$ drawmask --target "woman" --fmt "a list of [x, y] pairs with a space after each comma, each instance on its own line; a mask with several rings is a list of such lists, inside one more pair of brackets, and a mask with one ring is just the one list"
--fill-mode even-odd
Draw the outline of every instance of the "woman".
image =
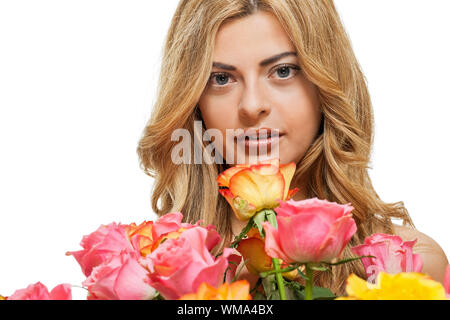
[[[226, 139], [215, 144], [225, 163], [178, 164], [169, 160], [176, 142], [171, 139], [173, 131], [180, 128], [186, 129], [194, 139], [191, 143], [207, 147], [202, 138], [205, 129], [216, 129], [225, 137], [227, 129], [253, 129], [268, 128], [278, 130], [280, 135], [278, 142], [281, 163], [296, 162], [297, 168], [291, 186], [300, 188], [293, 200], [299, 200], [316, 197], [339, 203], [351, 203], [358, 230], [344, 252], [344, 257], [352, 256], [350, 247], [361, 244], [368, 235], [378, 232], [400, 235], [404, 240], [418, 239], [414, 249], [423, 259], [423, 271], [442, 283], [447, 259], [439, 245], [429, 237], [417, 231], [403, 203], [385, 203], [379, 198], [372, 185], [367, 171], [373, 139], [373, 118], [371, 102], [364, 78], [332, 0], [181, 0], [177, 8], [165, 44], [157, 101], [139, 144], [138, 152], [143, 170], [155, 180], [152, 201], [153, 210], [159, 215], [177, 211], [183, 212], [186, 221], [203, 220], [216, 226], [224, 240], [221, 246], [227, 246], [245, 224], [237, 220], [225, 199], [219, 194], [216, 179], [220, 173], [237, 162], [234, 157], [229, 158], [229, 151], [237, 148], [235, 140]], [[315, 277], [316, 285], [328, 287], [338, 295], [344, 294], [345, 280], [351, 272], [365, 278], [364, 270], [360, 260], [333, 268], [333, 274], [320, 273]], [[403, 226], [393, 225], [391, 218], [403, 220]], [[251, 155], [245, 153], [245, 163], [252, 161]], [[195, 126], [194, 121], [201, 121], [202, 126]]]

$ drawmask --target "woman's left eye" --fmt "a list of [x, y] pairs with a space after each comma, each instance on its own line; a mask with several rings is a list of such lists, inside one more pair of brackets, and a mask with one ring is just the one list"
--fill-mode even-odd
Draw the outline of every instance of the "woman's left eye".
[[285, 79], [290, 78], [291, 72], [294, 71], [294, 76], [300, 68], [296, 66], [288, 65], [284, 65], [277, 67], [275, 70], [276, 73], [280, 79]]

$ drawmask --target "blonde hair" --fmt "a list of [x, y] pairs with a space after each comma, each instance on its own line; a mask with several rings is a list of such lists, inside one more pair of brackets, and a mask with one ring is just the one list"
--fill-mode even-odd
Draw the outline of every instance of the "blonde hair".
[[[172, 149], [177, 142], [171, 140], [172, 131], [179, 128], [187, 129], [204, 149], [203, 132], [194, 129], [194, 121], [202, 119], [197, 104], [210, 76], [214, 42], [219, 27], [226, 21], [246, 16], [261, 10], [270, 11], [276, 16], [297, 50], [302, 73], [318, 88], [321, 109], [323, 116], [320, 132], [299, 163], [291, 186], [299, 186], [309, 198], [316, 197], [343, 204], [351, 203], [354, 208], [352, 212], [358, 229], [343, 253], [343, 258], [352, 256], [351, 247], [362, 243], [366, 237], [376, 232], [393, 233], [392, 218], [403, 220], [403, 224], [414, 225], [403, 202], [389, 203], [383, 202], [373, 188], [368, 172], [373, 136], [373, 116], [372, 107], [365, 79], [332, 0], [181, 0], [173, 17], [165, 43], [156, 101], [137, 148], [141, 167], [144, 172], [155, 179], [151, 198], [152, 208], [158, 216], [171, 212], [182, 211], [185, 221], [194, 222], [200, 219], [207, 223], [214, 224], [223, 238], [222, 247], [231, 241], [232, 235], [230, 218], [233, 213], [225, 199], [219, 194], [216, 179], [219, 173], [227, 168], [227, 164], [174, 164], [170, 159]], [[316, 285], [327, 287], [340, 296], [345, 293], [345, 281], [351, 272], [365, 278], [364, 269], [360, 260], [334, 267], [331, 272], [319, 272], [316, 277]]]

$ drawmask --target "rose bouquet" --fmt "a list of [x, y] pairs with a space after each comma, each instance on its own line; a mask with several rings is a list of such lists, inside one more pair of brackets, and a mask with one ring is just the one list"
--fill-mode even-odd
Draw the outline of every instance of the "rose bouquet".
[[[299, 189], [288, 189], [295, 170], [295, 163], [281, 165], [278, 158], [252, 165], [237, 165], [221, 173], [217, 179], [220, 194], [227, 200], [237, 218], [248, 223], [230, 245], [217, 254], [212, 254], [222, 240], [214, 225], [204, 225], [201, 220], [193, 224], [182, 222], [184, 215], [180, 212], [169, 213], [154, 221], [145, 221], [138, 225], [114, 223], [100, 226], [97, 230], [82, 238], [80, 251], [67, 251], [66, 255], [74, 257], [86, 278], [81, 284], [87, 291], [87, 300], [143, 300], [147, 299], [188, 300], [237, 300], [336, 299], [340, 300], [359, 299], [450, 299], [450, 265], [446, 270], [444, 285], [421, 273], [422, 261], [420, 256], [411, 252], [416, 241], [404, 241], [398, 236], [378, 233], [366, 238], [364, 244], [350, 248], [355, 256], [348, 259], [341, 259], [341, 254], [357, 230], [352, 214], [353, 207], [349, 204], [340, 204], [315, 198], [298, 201], [290, 199]], [[362, 279], [353, 274], [348, 277], [346, 287], [347, 297], [336, 297], [329, 289], [313, 286], [314, 272], [330, 272], [332, 267], [361, 258], [368, 279]], [[58, 285], [51, 292], [39, 282], [5, 297], [0, 296], [1, 300], [68, 300], [72, 299], [70, 283]], [[238, 280], [244, 266], [251, 273], [258, 276], [258, 280], [252, 289], [248, 280]]]

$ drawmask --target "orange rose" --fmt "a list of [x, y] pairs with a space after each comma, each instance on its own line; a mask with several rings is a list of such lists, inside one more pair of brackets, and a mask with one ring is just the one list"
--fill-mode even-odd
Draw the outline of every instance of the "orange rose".
[[[248, 271], [253, 274], [258, 275], [263, 272], [269, 271], [273, 269], [272, 258], [266, 253], [265, 248], [265, 242], [261, 237], [258, 230], [256, 228], [252, 228], [247, 234], [247, 238], [241, 240], [236, 248], [242, 256]], [[283, 277], [292, 280], [299, 278], [297, 270], [291, 270], [293, 271], [282, 273]], [[289, 266], [280, 260], [281, 268], [286, 268]]]
[[247, 280], [241, 280], [232, 283], [232, 284], [225, 283], [220, 286], [217, 289], [207, 283], [203, 282], [199, 287], [196, 293], [186, 294], [182, 296], [179, 300], [251, 300], [252, 298], [249, 293], [250, 285]]
[[153, 226], [153, 221], [143, 221], [138, 227], [134, 222], [127, 226], [127, 234], [130, 240], [134, 246], [140, 253], [144, 257], [153, 251], [156, 240], [156, 235]]
[[271, 209], [279, 206], [278, 200], [289, 200], [298, 190], [298, 188], [289, 190], [290, 183], [295, 172], [296, 166], [293, 162], [286, 165], [280, 165], [280, 159], [273, 159], [250, 165], [237, 165], [228, 169], [221, 173], [217, 179], [219, 187], [226, 187], [218, 190], [232, 207], [235, 214], [238, 219], [244, 221], [248, 220], [259, 211], [263, 209]]
[[[181, 222], [183, 217], [182, 213], [178, 212], [173, 212], [165, 215], [154, 222], [152, 221], [145, 221], [137, 226], [134, 222], [126, 226], [126, 232], [129, 239], [135, 249], [139, 251], [142, 256], [145, 257], [153, 251], [163, 242], [168, 239], [177, 239], [186, 230], [195, 226], [200, 226], [200, 221], [195, 225]], [[219, 241], [218, 236], [215, 231], [215, 227], [210, 225], [205, 228], [209, 231], [208, 243], [211, 247]]]
[[240, 241], [236, 249], [242, 256], [248, 271], [254, 274], [259, 275], [259, 273], [268, 271], [272, 270], [272, 258], [267, 255], [264, 249], [264, 241], [261, 237], [258, 230], [256, 228], [252, 228], [247, 234], [247, 238]]

